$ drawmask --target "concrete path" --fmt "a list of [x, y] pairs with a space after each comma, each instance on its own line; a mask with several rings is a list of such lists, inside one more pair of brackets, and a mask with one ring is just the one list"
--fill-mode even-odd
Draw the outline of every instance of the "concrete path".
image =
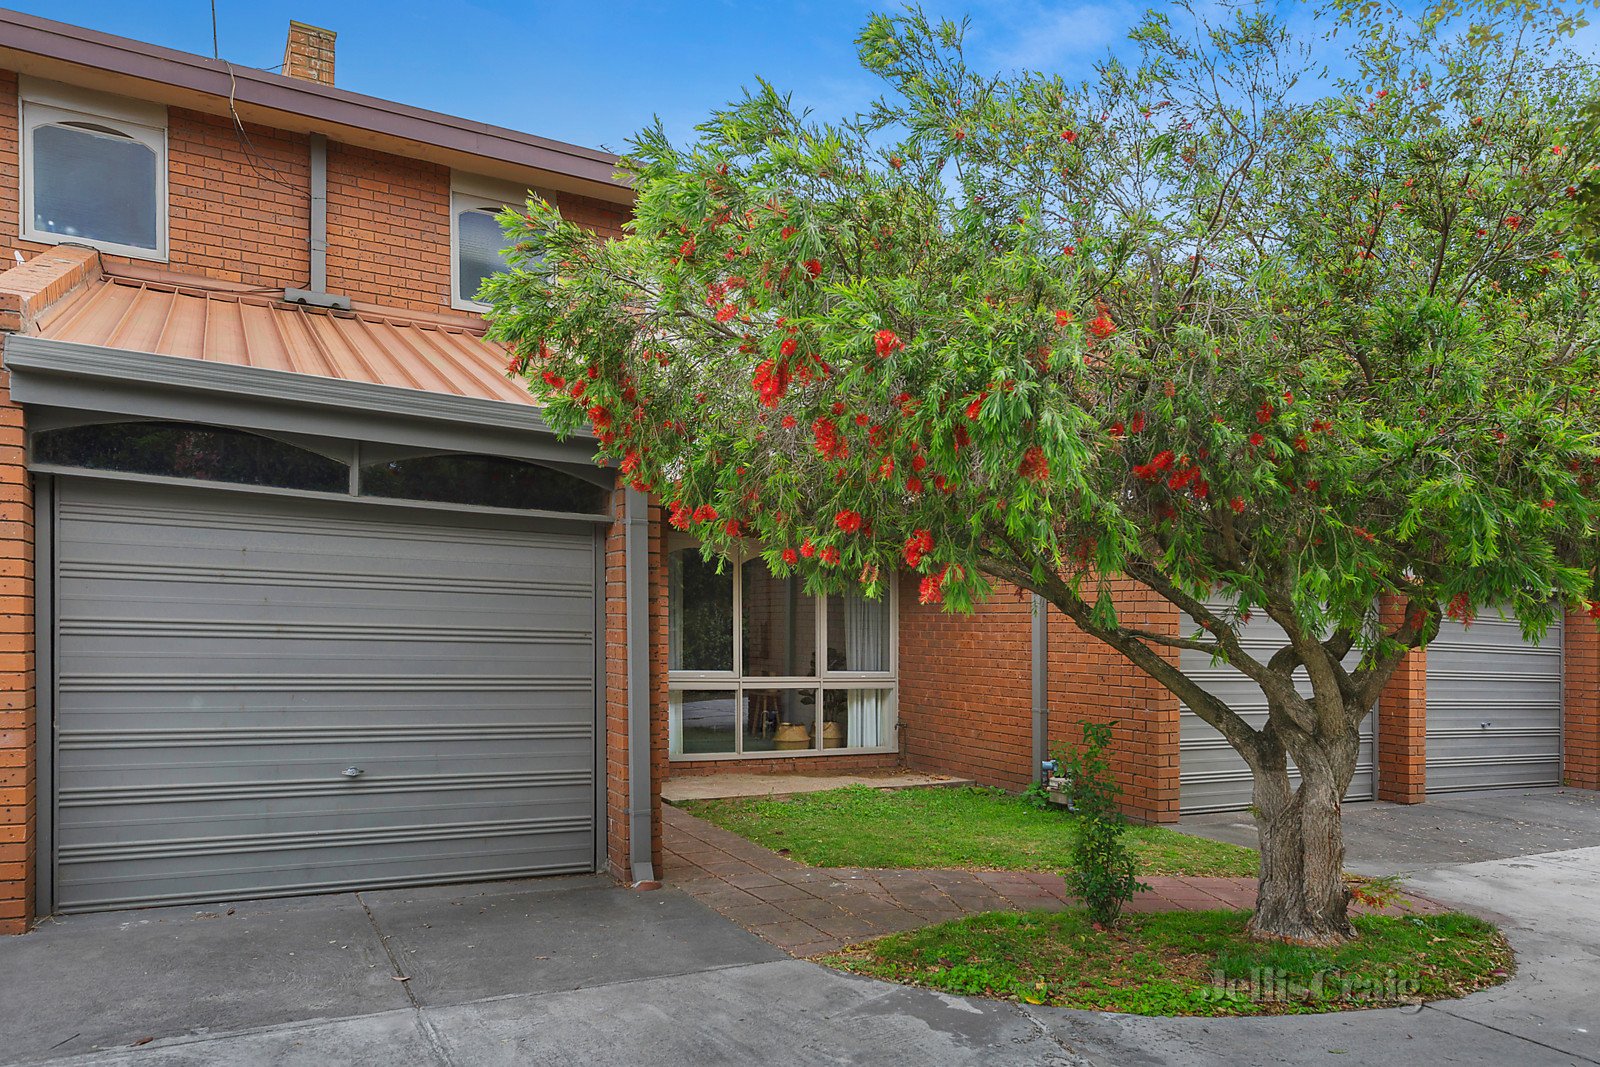
[[[1425, 870], [1443, 866], [1553, 852], [1600, 845], [1600, 792], [1552, 787], [1529, 789], [1436, 794], [1420, 805], [1405, 805], [1371, 802], [1348, 803], [1343, 807], [1347, 868], [1361, 874], [1376, 875]], [[1255, 848], [1258, 840], [1255, 822], [1246, 811], [1185, 816], [1173, 828], [1179, 831]]]
[[[1044, 872], [830, 868], [811, 868], [670, 806], [664, 814], [665, 880], [719, 913], [794, 956], [811, 957], [833, 952], [849, 943], [988, 911], [1060, 910], [1076, 904], [1059, 874]], [[1130, 913], [1254, 907], [1256, 879], [1237, 877], [1145, 876], [1148, 887], [1126, 905]], [[1426, 913], [1440, 909], [1418, 897], [1383, 910], [1389, 914]]]
[[917, 772], [829, 775], [734, 773], [683, 775], [671, 778], [662, 785], [662, 799], [669, 803], [707, 799], [784, 796], [824, 791], [858, 785], [881, 789], [896, 789], [934, 787], [955, 787], [973, 784], [971, 780], [945, 775]]

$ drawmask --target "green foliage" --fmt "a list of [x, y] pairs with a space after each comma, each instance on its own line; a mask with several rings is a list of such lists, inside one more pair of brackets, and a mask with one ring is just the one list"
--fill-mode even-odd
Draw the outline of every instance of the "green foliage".
[[1117, 921], [1124, 904], [1143, 886], [1136, 878], [1136, 861], [1123, 837], [1128, 827], [1118, 805], [1120, 791], [1104, 752], [1112, 742], [1112, 724], [1082, 722], [1083, 739], [1080, 747], [1064, 747], [1054, 755], [1064, 776], [1068, 778], [1073, 809], [1080, 822], [1071, 850], [1072, 865], [1065, 877], [1069, 890], [1083, 901], [1094, 920], [1107, 926]]
[[[1250, 0], [1241, 5], [1165, 5], [1132, 29], [1136, 61], [1106, 60], [1082, 83], [1037, 70], [995, 75], [968, 64], [961, 26], [910, 12], [873, 16], [858, 36], [859, 59], [885, 90], [865, 116], [818, 122], [766, 81], [706, 119], [690, 144], [673, 144], [658, 125], [638, 134], [623, 165], [638, 195], [624, 238], [601, 238], [539, 200], [503, 216], [516, 268], [485, 283], [493, 326], [558, 433], [593, 433], [597, 451], [714, 554], [756, 542], [776, 575], [800, 574], [809, 590], [879, 594], [901, 566], [920, 574], [922, 600], [968, 611], [998, 578], [1035, 591], [1174, 692], [1281, 786], [1289, 758], [1347, 778], [1350, 736], [1406, 650], [1431, 641], [1444, 617], [1506, 610], [1537, 636], [1565, 609], [1600, 611], [1596, 274], [1585, 214], [1597, 159], [1595, 66], [1566, 45], [1581, 16], [1541, 0], [1446, 3], [1416, 12], [1377, 2], [1341, 2], [1321, 14]], [[1166, 653], [1174, 646], [1210, 653], [1247, 673], [1269, 697], [1266, 729], [1254, 727], [1179, 671]], [[1154, 632], [1118, 615], [1106, 576], [1128, 577], [1195, 620], [1183, 633]], [[1253, 609], [1288, 632], [1286, 649], [1262, 663], [1238, 639]], [[1332, 81], [1319, 72], [1326, 49], [1341, 49], [1354, 75]], [[1379, 616], [1385, 597], [1405, 604], [1402, 622]], [[1303, 666], [1314, 693], [1302, 697], [1290, 679]], [[1215, 613], [1202, 602], [1220, 593], [1235, 607]]]
[[[1224, 1016], [1305, 1013], [1360, 1009], [1460, 996], [1505, 981], [1511, 970], [1511, 951], [1492, 924], [1461, 914], [1401, 917], [1357, 916], [1359, 938], [1332, 949], [1250, 941], [1244, 933], [1248, 913], [1231, 911], [1179, 912], [1130, 916], [1113, 930], [1097, 926], [1083, 910], [1058, 913], [991, 913], [884, 937], [822, 961], [856, 973], [966, 995], [985, 995], [1064, 1007], [1147, 1015]], [[1271, 987], [1258, 996], [1249, 983]]]
[[[790, 857], [813, 866], [918, 869], [951, 868], [1059, 872], [1080, 821], [1052, 805], [1050, 810], [1038, 810], [1001, 790], [976, 787], [943, 787], [885, 791], [863, 785], [784, 798], [738, 798], [684, 803], [685, 810], [769, 848], [785, 850]], [[1132, 826], [1125, 835], [1143, 874], [1254, 876], [1259, 860], [1255, 851], [1154, 826]]]

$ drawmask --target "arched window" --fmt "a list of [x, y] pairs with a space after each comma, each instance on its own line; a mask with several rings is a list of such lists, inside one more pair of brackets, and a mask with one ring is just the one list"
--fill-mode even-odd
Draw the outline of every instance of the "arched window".
[[325, 492], [349, 492], [349, 464], [280, 441], [238, 430], [196, 424], [161, 422], [133, 422], [76, 426], [37, 433], [33, 440], [33, 457], [36, 462], [90, 469]]
[[609, 495], [605, 488], [563, 472], [533, 463], [491, 456], [464, 454], [437, 454], [366, 465], [361, 470], [361, 492], [363, 496], [430, 501], [499, 508], [561, 512], [604, 513]]

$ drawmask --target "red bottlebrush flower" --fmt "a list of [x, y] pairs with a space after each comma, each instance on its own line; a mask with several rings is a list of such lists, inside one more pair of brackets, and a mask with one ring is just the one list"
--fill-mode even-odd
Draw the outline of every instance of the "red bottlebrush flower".
[[570, 394], [573, 400], [581, 400], [586, 392], [587, 382], [580, 380], [573, 383], [571, 387]]
[[1299, 435], [1294, 439], [1293, 444], [1294, 448], [1299, 451], [1304, 452], [1309, 451], [1309, 443], [1307, 437], [1303, 435]]
[[731, 304], [726, 304], [719, 308], [715, 315], [716, 321], [724, 323], [732, 319], [737, 313], [737, 309], [735, 305]]
[[794, 338], [790, 337], [784, 339], [780, 344], [779, 348], [780, 354], [784, 357], [791, 357], [797, 352], [797, 342]]
[[715, 521], [718, 517], [718, 512], [712, 505], [698, 505], [694, 510], [692, 514], [693, 521], [698, 522], [704, 522]]
[[1283, 400], [1286, 406], [1291, 405], [1296, 401], [1292, 390], [1286, 390], [1282, 393]]
[[1375, 536], [1363, 527], [1356, 526], [1351, 528], [1353, 533], [1365, 540], [1369, 542], [1375, 541]]
[[820, 261], [815, 259], [807, 259], [802, 265], [810, 277], [814, 279], [819, 278], [822, 272], [822, 265]]
[[1245, 503], [1243, 499], [1237, 496], [1230, 499], [1229, 504], [1230, 508], [1237, 514], [1242, 514], [1245, 509]]
[[1564, 150], [1564, 146], [1560, 145], [1553, 145], [1550, 149], [1550, 154], [1560, 156]]
[[1074, 321], [1074, 314], [1069, 310], [1059, 309], [1054, 312], [1055, 318], [1055, 323], [1057, 327], [1064, 327], [1070, 324]]
[[1089, 323], [1089, 332], [1097, 339], [1104, 340], [1113, 334], [1116, 330], [1116, 325], [1106, 313], [1102, 313]]
[[785, 394], [790, 383], [790, 374], [787, 362], [768, 360], [760, 364], [752, 380], [761, 405], [770, 408], [775, 407]]
[[1170, 469], [1174, 463], [1175, 455], [1169, 450], [1162, 450], [1153, 457], [1150, 462], [1150, 466], [1157, 471], [1164, 471]]
[[846, 408], [842, 401], [837, 401], [832, 405], [831, 410], [832, 414], [836, 416], [842, 416], [845, 412]]
[[1194, 486], [1192, 490], [1193, 495], [1198, 499], [1203, 500], [1209, 496], [1209, 483], [1203, 479], [1199, 479]]
[[971, 440], [970, 435], [964, 425], [957, 424], [953, 429], [952, 434], [952, 439], [955, 446], [958, 450], [969, 445]]
[[1136, 412], [1130, 421], [1128, 431], [1131, 434], [1138, 434], [1145, 428], [1146, 422], [1146, 414], [1142, 412]]
[[1043, 481], [1048, 479], [1050, 471], [1048, 460], [1040, 446], [1030, 446], [1025, 451], [1018, 468], [1019, 473], [1025, 478], [1035, 481]]
[[870, 422], [870, 416], [865, 413], [860, 413], [855, 416], [854, 420], [857, 426], [867, 426]]
[[982, 405], [989, 394], [986, 390], [978, 394], [974, 399], [970, 401], [965, 410], [966, 418], [974, 421], [979, 417]]
[[1149, 464], [1139, 464], [1132, 467], [1132, 473], [1142, 481], [1153, 482], [1159, 478], [1159, 471]]
[[739, 520], [731, 519], [725, 523], [724, 529], [727, 536], [736, 538], [742, 536], [742, 524]]
[[1275, 413], [1275, 409], [1271, 403], [1267, 401], [1263, 401], [1255, 414], [1258, 423], [1264, 425], [1271, 421]]
[[862, 517], [859, 512], [849, 509], [843, 509], [836, 513], [834, 518], [835, 524], [840, 530], [851, 535], [861, 529], [862, 523]]
[[1446, 610], [1447, 616], [1469, 626], [1475, 618], [1475, 612], [1466, 593], [1459, 593], [1451, 598]]
[[1589, 617], [1593, 618], [1600, 619], [1600, 601], [1588, 601], [1587, 608]]
[[1505, 225], [1510, 229], [1515, 231], [1519, 229], [1523, 220], [1521, 216], [1515, 215], [1510, 215], [1504, 221]]
[[1175, 471], [1168, 479], [1167, 484], [1169, 489], [1176, 491], [1182, 490], [1199, 477], [1199, 470], [1192, 468]]
[[692, 519], [692, 514], [682, 501], [674, 501], [670, 504], [668, 523], [679, 530], [688, 530]]
[[913, 456], [911, 462], [911, 466], [914, 471], [919, 473], [926, 469], [927, 463], [927, 458], [919, 453]]
[[885, 454], [880, 463], [878, 469], [878, 475], [880, 479], [887, 480], [892, 476], [895, 469], [895, 462], [892, 456]]
[[692, 257], [695, 252], [697, 247], [695, 238], [691, 236], [688, 238], [679, 246], [678, 253], [680, 257], [686, 259]]
[[874, 336], [876, 354], [881, 358], [886, 358], [894, 352], [904, 348], [906, 344], [890, 329], [881, 329]]
[[793, 547], [782, 549], [781, 558], [786, 565], [793, 566], [797, 564], [799, 560], [799, 554]]
[[543, 372], [541, 376], [544, 382], [552, 389], [558, 392], [565, 388], [566, 383], [563, 377], [548, 370]]
[[919, 566], [925, 555], [934, 549], [934, 540], [930, 530], [922, 529], [916, 529], [907, 540], [904, 547], [904, 554], [908, 565], [914, 567]]
[[1249, 443], [1251, 447], [1258, 448], [1262, 446], [1265, 442], [1265, 438], [1263, 434], [1256, 432], [1251, 435], [1249, 439]]
[[831, 460], [845, 458], [848, 454], [848, 444], [839, 434], [836, 426], [832, 421], [824, 417], [816, 420], [813, 425], [813, 431], [816, 448], [823, 457]]
[[944, 568], [936, 574], [923, 577], [919, 585], [919, 603], [926, 605], [942, 603], [943, 597], [942, 589], [948, 568]]
[[816, 554], [816, 549], [811, 540], [812, 539], [805, 538], [801, 547], [800, 554], [806, 558], [813, 558]]
[[795, 416], [791, 414], [784, 416], [781, 423], [784, 428], [791, 429], [797, 425], [797, 420]]
[[1547, 498], [1542, 500], [1540, 506], [1546, 510], [1553, 510], [1556, 506], [1556, 501], [1553, 499]]
[[611, 416], [607, 409], [601, 405], [596, 404], [589, 407], [587, 412], [592, 424], [597, 430], [604, 429], [610, 426], [612, 422]]
[[825, 565], [834, 566], [839, 564], [841, 557], [839, 549], [833, 546], [829, 546], [822, 549], [820, 555], [821, 560]]
[[791, 226], [784, 226], [780, 232], [781, 238], [784, 240], [788, 240], [798, 232], [796, 228]]
[[1120, 439], [1126, 434], [1125, 425], [1121, 422], [1116, 422], [1109, 428], [1108, 433], [1112, 438]]
[[922, 480], [914, 475], [907, 477], [905, 487], [908, 492], [914, 495], [918, 495], [923, 492], [924, 486]]
[[1309, 492], [1314, 492], [1320, 488], [1320, 479], [1309, 479], [1304, 483], [1305, 488]]
[[641, 458], [638, 452], [634, 450], [629, 450], [625, 454], [620, 466], [620, 470], [624, 473], [632, 473], [638, 469]]
[[1333, 427], [1333, 423], [1327, 420], [1317, 419], [1312, 422], [1312, 431], [1318, 433], [1327, 433], [1332, 431]]
[[1061, 139], [1070, 145], [1075, 143], [1079, 135], [1075, 130], [1069, 129], [1061, 131]]

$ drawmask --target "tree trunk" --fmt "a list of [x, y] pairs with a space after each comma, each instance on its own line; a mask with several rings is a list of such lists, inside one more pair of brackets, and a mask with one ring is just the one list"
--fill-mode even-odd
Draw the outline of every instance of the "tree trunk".
[[1269, 753], [1268, 765], [1256, 770], [1255, 794], [1261, 858], [1257, 906], [1247, 930], [1255, 938], [1331, 946], [1356, 936], [1348, 917], [1349, 892], [1344, 884], [1341, 802], [1354, 770], [1356, 744], [1341, 740], [1330, 745], [1309, 738], [1295, 755], [1302, 777], [1298, 788], [1291, 788], [1283, 747]]

